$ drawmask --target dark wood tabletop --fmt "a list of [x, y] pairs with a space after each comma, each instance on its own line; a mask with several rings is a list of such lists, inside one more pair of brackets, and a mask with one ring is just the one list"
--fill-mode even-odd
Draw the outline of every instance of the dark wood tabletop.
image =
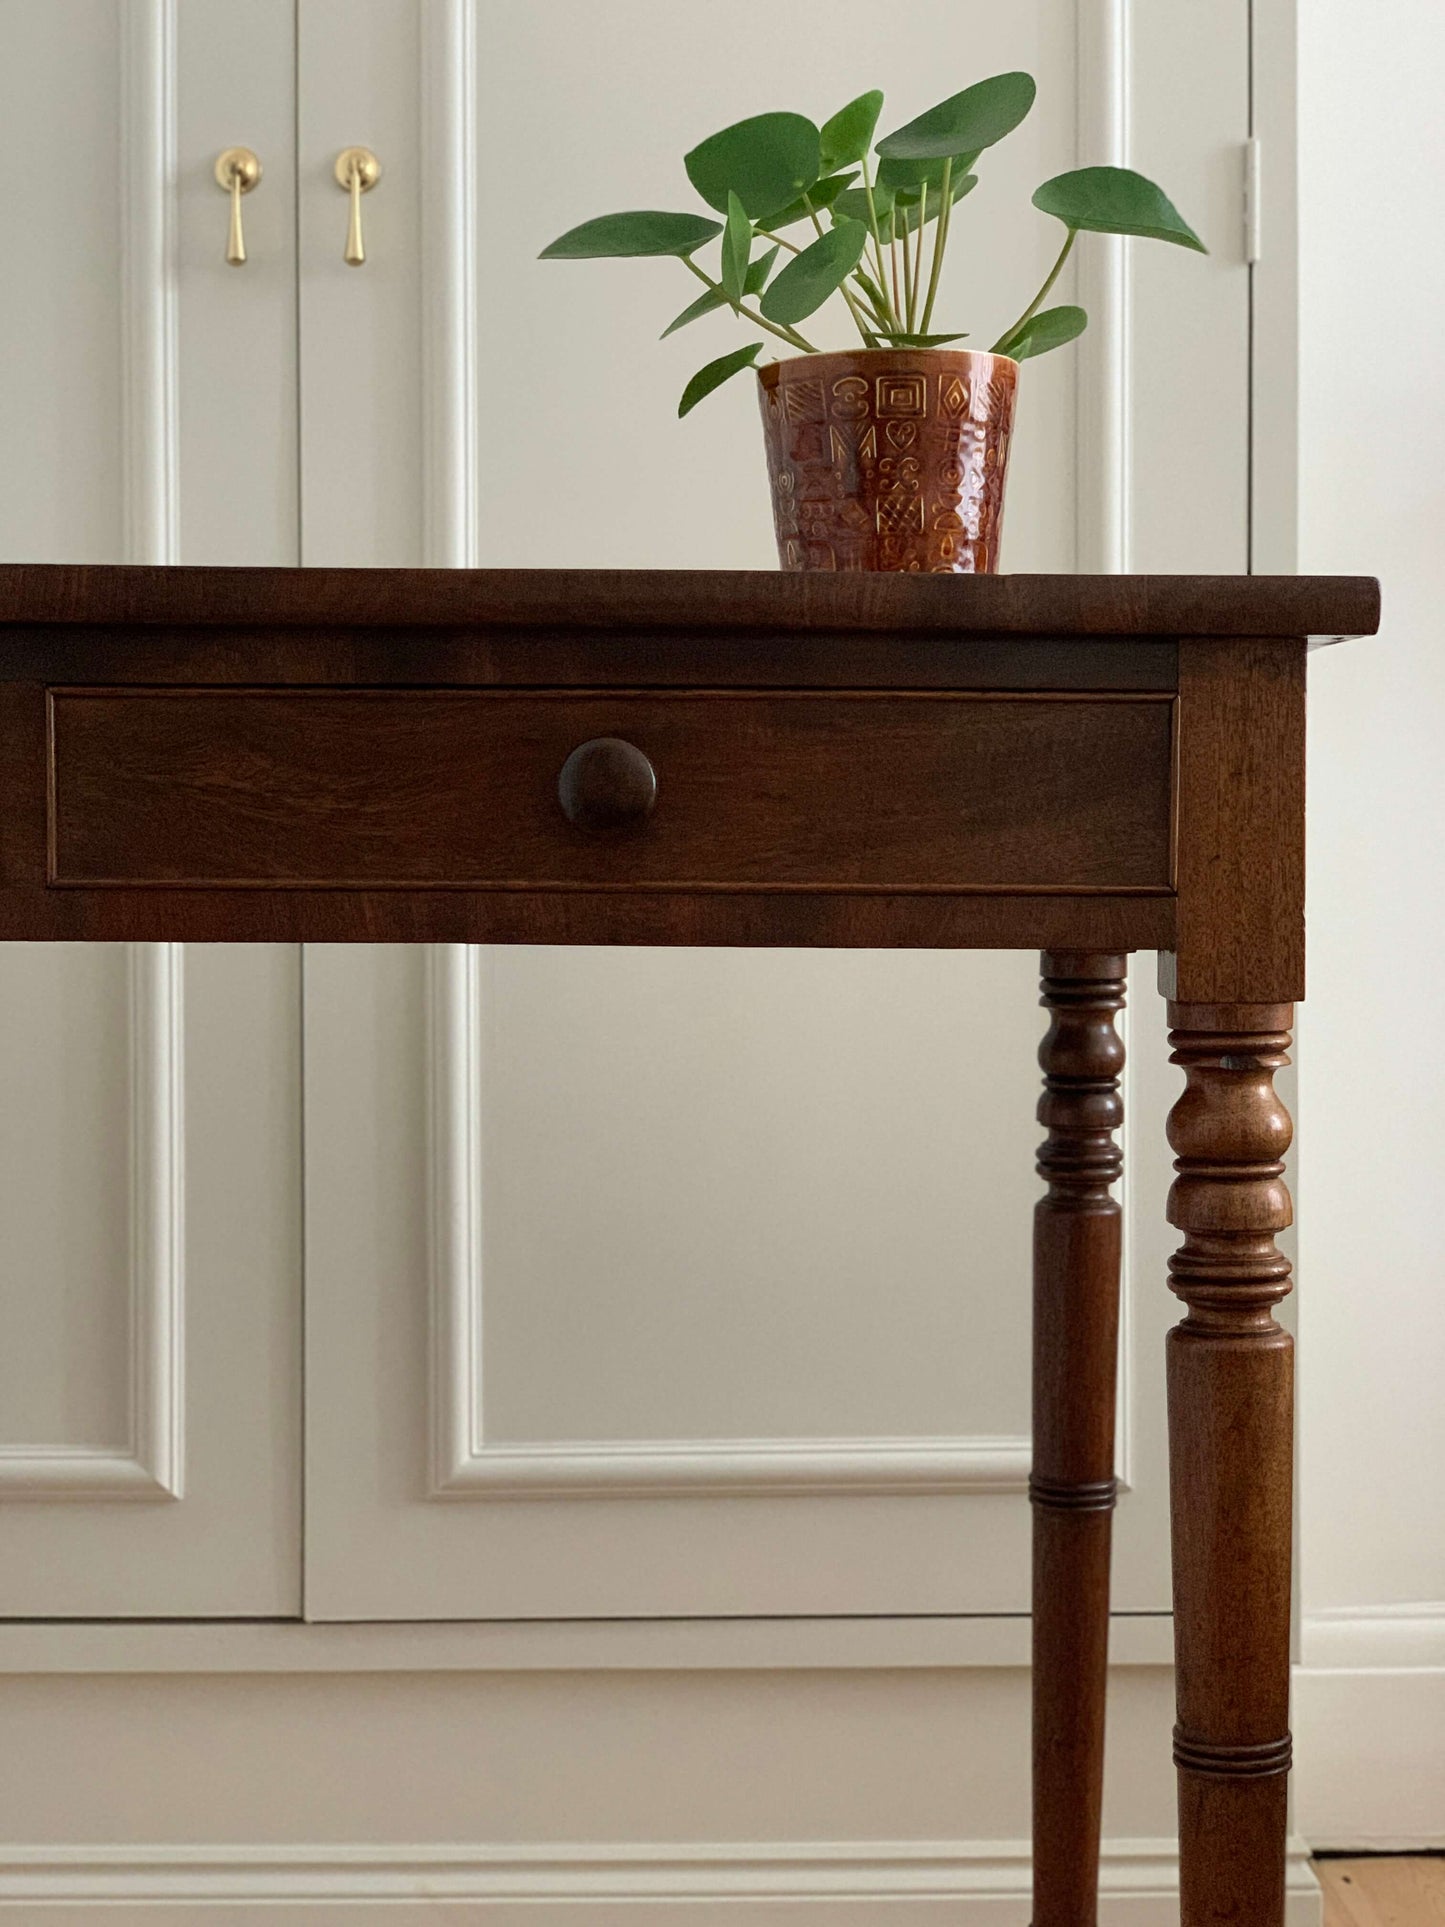
[[770, 629], [905, 634], [1174, 637], [1181, 635], [1302, 636], [1318, 642], [1375, 631], [1379, 617], [1379, 584], [1361, 577], [797, 574], [744, 571], [306, 569], [0, 564], [0, 623], [247, 625], [258, 620], [279, 627], [577, 626], [587, 628]]

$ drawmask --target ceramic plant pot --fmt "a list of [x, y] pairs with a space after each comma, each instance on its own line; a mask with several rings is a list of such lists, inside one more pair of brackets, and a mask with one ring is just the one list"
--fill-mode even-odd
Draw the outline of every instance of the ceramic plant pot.
[[759, 369], [760, 395], [781, 567], [790, 571], [822, 570], [987, 573], [997, 569], [1008, 448], [1013, 424], [1018, 364], [1004, 356], [942, 349], [862, 349], [789, 358]]

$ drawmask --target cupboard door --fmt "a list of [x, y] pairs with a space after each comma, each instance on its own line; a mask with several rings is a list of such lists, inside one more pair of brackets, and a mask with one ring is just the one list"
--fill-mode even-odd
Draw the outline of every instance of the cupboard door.
[[[0, 1614], [27, 1618], [282, 1615], [300, 1611], [299, 955], [283, 948], [0, 945], [0, 1472]], [[7, 561], [284, 562], [297, 561], [293, 40], [292, 0], [255, 0], [242, 10], [215, 0], [71, 0], [67, 6], [0, 5], [0, 148], [12, 220], [0, 296], [5, 462], [0, 478], [0, 540]], [[217, 152], [240, 141], [261, 155], [263, 182], [244, 202], [247, 263], [226, 265], [227, 204], [212, 175]]]
[[[313, 948], [305, 964], [308, 1299], [307, 1612], [318, 1619], [1024, 1612], [1028, 1604], [1028, 1262], [1036, 1129], [1037, 959], [1018, 955], [371, 949]], [[377, 274], [335, 268], [304, 297], [303, 385], [304, 501], [312, 561], [774, 567], [756, 398], [739, 380], [679, 424], [676, 400], [693, 369], [745, 337], [720, 313], [658, 342], [695, 285], [674, 261], [537, 262], [547, 240], [609, 207], [691, 205], [680, 156], [722, 122], [790, 102], [821, 119], [868, 85], [883, 86], [894, 125], [977, 77], [1022, 66], [1039, 78], [1039, 104], [960, 209], [945, 295], [984, 342], [1020, 310], [1050, 265], [1058, 230], [1028, 207], [1037, 183], [1082, 161], [1129, 161], [1166, 183], [1214, 249], [1209, 258], [1085, 237], [1076, 272], [1095, 324], [1075, 350], [1028, 365], [1012, 462], [1004, 562], [1013, 570], [1245, 568], [1249, 277], [1240, 252], [1240, 155], [1247, 128], [1247, 5], [1162, 0], [1130, 38], [1121, 9], [1038, 1], [994, 11], [924, 0], [888, 17], [856, 0], [817, 10], [738, 0], [726, 11], [645, 0], [519, 6], [302, 0], [302, 177], [339, 250], [341, 198], [323, 179], [334, 146], [390, 124], [398, 161], [374, 195]], [[1167, 1610], [1161, 1354], [1169, 1093], [1151, 957], [1135, 959], [1128, 1249], [1117, 1605]], [[420, 343], [418, 374], [384, 343]], [[387, 120], [414, 97], [414, 135]], [[365, 393], [342, 409], [348, 367]]]

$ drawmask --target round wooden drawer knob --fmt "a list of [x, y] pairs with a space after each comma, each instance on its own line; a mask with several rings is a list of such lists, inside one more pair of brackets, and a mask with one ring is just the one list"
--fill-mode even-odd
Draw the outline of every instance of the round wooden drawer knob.
[[607, 737], [586, 741], [571, 752], [562, 767], [558, 781], [559, 804], [567, 818], [579, 831], [598, 836], [620, 836], [641, 828], [652, 812], [657, 796], [657, 776], [649, 759], [640, 749], [622, 739]]

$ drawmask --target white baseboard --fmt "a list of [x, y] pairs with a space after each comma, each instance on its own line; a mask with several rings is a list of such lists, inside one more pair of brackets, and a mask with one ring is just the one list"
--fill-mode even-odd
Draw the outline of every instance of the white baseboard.
[[[360, 1908], [380, 1927], [427, 1927], [485, 1919], [487, 1926], [618, 1927], [645, 1906], [648, 1927], [695, 1922], [709, 1910], [724, 1910], [738, 1927], [797, 1921], [799, 1908], [813, 1909], [832, 1927], [859, 1927], [883, 1919], [1016, 1927], [1028, 1919], [1029, 1853], [1025, 1842], [862, 1842], [841, 1844], [558, 1845], [507, 1847], [88, 1846], [0, 1847], [0, 1916], [126, 1927], [164, 1915], [166, 1927], [212, 1927], [271, 1911], [279, 1921], [303, 1909], [308, 1927], [339, 1927]], [[1176, 1927], [1178, 1881], [1174, 1843], [1165, 1839], [1105, 1842], [1101, 1879], [1100, 1927]], [[1320, 1895], [1301, 1845], [1294, 1845], [1289, 1868], [1288, 1927], [1319, 1927]]]
[[1312, 1670], [1347, 1670], [1414, 1669], [1445, 1670], [1445, 1602], [1414, 1602], [1387, 1606], [1332, 1608], [1306, 1614], [1302, 1626], [1301, 1654], [1303, 1666]]
[[[0, 1622], [0, 1675], [126, 1674], [417, 1673], [784, 1671], [1029, 1667], [1031, 1627], [1027, 1615], [935, 1615], [919, 1617], [454, 1623], [144, 1622]], [[1172, 1666], [1172, 1618], [1167, 1614], [1128, 1613], [1110, 1618], [1110, 1666]]]
[[1295, 1812], [1297, 1829], [1317, 1849], [1391, 1851], [1445, 1846], [1445, 1603], [1424, 1602], [1381, 1607], [1337, 1609], [1306, 1615], [1302, 1629], [1302, 1664], [1295, 1672], [1293, 1722], [1296, 1738]]

